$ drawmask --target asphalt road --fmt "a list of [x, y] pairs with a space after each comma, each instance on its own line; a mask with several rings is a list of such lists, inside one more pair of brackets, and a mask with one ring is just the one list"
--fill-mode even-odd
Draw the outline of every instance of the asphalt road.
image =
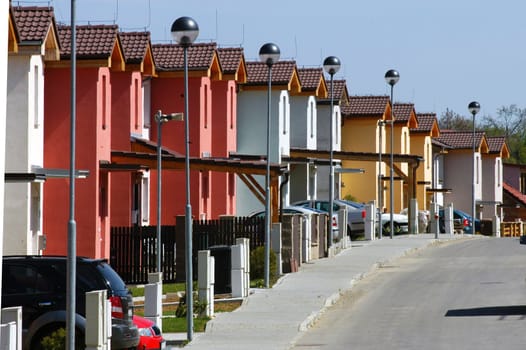
[[321, 317], [319, 321], [299, 338], [294, 349], [298, 350], [331, 349], [420, 349], [507, 349], [526, 349], [526, 245], [520, 245], [517, 238], [484, 238], [457, 242], [443, 243], [396, 260], [388, 265], [382, 267], [368, 277], [359, 282]]

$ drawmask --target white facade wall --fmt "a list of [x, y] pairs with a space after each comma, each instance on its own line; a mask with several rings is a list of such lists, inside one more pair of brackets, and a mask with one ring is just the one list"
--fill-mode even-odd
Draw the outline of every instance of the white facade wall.
[[[240, 91], [238, 96], [237, 127], [237, 152], [241, 154], [266, 155], [267, 151], [267, 128], [268, 106], [267, 90], [249, 91]], [[270, 139], [270, 152], [269, 159], [271, 163], [281, 163], [281, 157], [290, 155], [290, 104], [288, 91], [284, 90], [271, 92], [271, 116]], [[239, 178], [237, 178], [236, 189], [237, 215], [242, 216], [264, 208], [264, 204], [259, 201]], [[285, 206], [289, 203], [288, 185], [283, 188], [282, 194]], [[265, 176], [256, 176], [257, 181], [264, 187]]]
[[[453, 203], [454, 207], [466, 212], [471, 215], [472, 207], [472, 183], [471, 178], [473, 159], [472, 152], [451, 152], [444, 156], [444, 188], [452, 189], [452, 192], [444, 196], [445, 205]], [[482, 200], [482, 167], [480, 153], [475, 152], [475, 201]]]
[[[503, 190], [502, 186], [503, 178], [502, 160], [501, 157], [484, 157], [482, 169], [484, 181], [484, 186], [482, 190], [482, 200], [485, 202], [482, 211], [482, 218], [487, 219], [491, 219], [496, 215], [498, 215], [497, 204], [502, 203], [503, 197]], [[494, 204], [490, 204], [489, 202], [494, 202]]]
[[[13, 55], [9, 57], [7, 87], [8, 85], [6, 127], [8, 131], [6, 138], [6, 156], [5, 164], [7, 172], [30, 173], [37, 167], [43, 167], [43, 102], [44, 98], [43, 63], [41, 55]], [[4, 254], [39, 254], [38, 236], [42, 234], [42, 183], [35, 182], [33, 183], [10, 183], [5, 186], [4, 231]]]
[[291, 133], [291, 138], [290, 142], [292, 147], [313, 150], [315, 150], [317, 145], [317, 111], [316, 100], [314, 96], [294, 96], [290, 102], [290, 122], [292, 126]]

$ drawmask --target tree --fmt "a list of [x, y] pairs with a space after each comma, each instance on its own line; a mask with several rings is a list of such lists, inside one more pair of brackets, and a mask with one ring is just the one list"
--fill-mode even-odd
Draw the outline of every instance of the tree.
[[526, 109], [518, 108], [514, 103], [513, 105], [500, 107], [497, 111], [497, 116], [495, 117], [488, 115], [483, 117], [479, 124], [479, 129], [484, 130], [487, 136], [505, 136], [507, 145], [510, 150], [510, 157], [506, 162], [522, 164], [526, 163]]
[[461, 115], [451, 110], [447, 109], [442, 114], [438, 121], [440, 129], [446, 130], [454, 130], [463, 131], [472, 130], [472, 120]]

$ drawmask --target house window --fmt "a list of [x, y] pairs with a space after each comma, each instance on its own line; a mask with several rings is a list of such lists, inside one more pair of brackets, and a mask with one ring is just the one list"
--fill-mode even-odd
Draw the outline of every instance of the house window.
[[39, 66], [35, 64], [34, 68], [33, 81], [33, 91], [34, 99], [33, 103], [34, 115], [34, 128], [38, 128], [40, 125], [40, 121], [39, 116], [40, 118], [39, 109]]
[[314, 102], [310, 100], [309, 117], [310, 137], [310, 138], [314, 138]]
[[234, 102], [234, 88], [232, 85], [230, 88], [229, 98], [230, 96], [230, 129], [233, 129], [234, 127], [234, 111], [235, 107]]
[[432, 159], [431, 146], [428, 142], [426, 145], [426, 150], [427, 156], [425, 162], [426, 160], [426, 165], [427, 169], [429, 169], [431, 164], [431, 162], [430, 160]]
[[139, 95], [140, 97], [139, 90], [139, 84], [138, 79], [134, 79], [133, 84], [134, 103], [134, 107], [133, 114], [134, 112], [135, 129], [139, 128]]
[[146, 79], [142, 81], [142, 89], [143, 111], [143, 119], [144, 127], [146, 128], [150, 128], [151, 124], [150, 109], [150, 99], [151, 93], [150, 95], [151, 87], [151, 81], [150, 79]]
[[286, 96], [283, 96], [282, 100], [282, 104], [283, 122], [283, 135], [286, 135], [287, 133], [287, 114], [287, 110], [286, 105], [287, 107], [286, 101], [287, 103]]
[[209, 99], [208, 92], [208, 87], [205, 83], [204, 88], [204, 107], [203, 105], [204, 111], [204, 128], [206, 129], [208, 126], [208, 97]]
[[106, 173], [101, 173], [100, 176], [99, 202], [99, 215], [102, 219], [103, 218], [108, 216], [108, 193], [106, 185], [108, 181], [108, 174]]
[[479, 160], [478, 154], [475, 155], [476, 159], [476, 167], [475, 171], [476, 175], [476, 184], [479, 184], [480, 182], [480, 178], [479, 180], [480, 175], [479, 170], [479, 164], [480, 158]]
[[149, 220], [150, 210], [150, 205], [149, 201], [150, 195], [150, 190], [149, 177], [145, 177], [143, 173], [143, 176], [141, 180], [141, 191], [142, 195], [141, 202], [141, 210], [142, 220], [143, 224], [148, 224]]
[[106, 97], [107, 91], [107, 86], [106, 88], [107, 79], [106, 75], [103, 75], [102, 78], [102, 125], [102, 129], [106, 129], [107, 121], [107, 105], [106, 107], [107, 99], [107, 95]]

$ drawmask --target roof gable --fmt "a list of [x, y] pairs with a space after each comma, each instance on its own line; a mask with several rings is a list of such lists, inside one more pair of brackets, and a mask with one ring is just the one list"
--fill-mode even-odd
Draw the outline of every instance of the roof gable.
[[365, 117], [384, 118], [384, 115], [388, 112], [389, 103], [389, 96], [350, 96], [348, 104], [341, 107], [342, 115], [345, 117]]
[[[117, 25], [85, 25], [76, 27], [76, 54], [79, 67], [108, 67], [116, 71], [124, 71], [125, 67], [125, 63], [122, 48], [118, 34], [118, 29]], [[61, 50], [61, 59], [66, 60], [70, 60], [71, 56], [71, 26], [58, 26], [59, 37], [62, 45]]]
[[[220, 80], [222, 75], [221, 68], [216, 50], [216, 43], [197, 43], [188, 47], [187, 55], [189, 76], [207, 76], [213, 79]], [[169, 76], [182, 77], [184, 74], [184, 53], [183, 46], [176, 44], [156, 44], [152, 46], [154, 59], [158, 74], [164, 76]]]
[[[299, 94], [301, 91], [301, 86], [295, 61], [280, 61], [275, 63], [272, 67], [271, 87], [275, 89], [283, 89], [284, 87], [292, 94]], [[243, 85], [243, 89], [248, 90], [258, 90], [267, 88], [269, 71], [268, 66], [263, 62], [256, 61], [246, 62], [247, 70], [247, 82]]]
[[394, 103], [393, 111], [394, 117], [394, 124], [404, 124], [411, 128], [416, 128], [418, 124], [414, 107], [414, 104], [410, 103]]
[[[453, 149], [472, 149], [473, 143], [473, 133], [470, 131], [442, 131], [440, 135], [437, 139], [440, 142], [449, 146]], [[487, 141], [484, 132], [478, 130], [475, 134], [475, 148], [481, 153], [488, 153], [489, 149]]]
[[501, 157], [504, 158], [508, 158], [510, 157], [510, 153], [506, 143], [506, 138], [503, 136], [496, 136], [494, 137], [488, 137], [486, 138], [488, 143], [489, 151], [490, 154], [497, 154]]
[[53, 8], [49, 7], [23, 7], [17, 6], [12, 8], [16, 27], [19, 35], [19, 50], [32, 54], [36, 53], [44, 55], [44, 59], [48, 61], [56, 61], [60, 59], [59, 50], [60, 46], [56, 30]]
[[410, 133], [419, 133], [426, 134], [432, 137], [439, 137], [440, 133], [438, 122], [435, 113], [417, 113], [416, 115], [418, 123], [416, 127], [410, 129]]
[[319, 68], [298, 68], [298, 74], [301, 85], [302, 94], [308, 95], [312, 95], [314, 93], [315, 96], [319, 98], [327, 98], [328, 94], [328, 88], [323, 74], [323, 70], [320, 66]]
[[155, 75], [155, 67], [153, 59], [153, 55], [151, 47], [150, 36], [150, 32], [120, 32], [119, 35], [121, 42], [126, 65], [126, 71], [139, 71], [147, 75]]
[[220, 65], [223, 73], [223, 79], [234, 80], [239, 83], [245, 83], [247, 79], [247, 74], [246, 65], [245, 61], [243, 48], [218, 48], [217, 51], [218, 56]]

